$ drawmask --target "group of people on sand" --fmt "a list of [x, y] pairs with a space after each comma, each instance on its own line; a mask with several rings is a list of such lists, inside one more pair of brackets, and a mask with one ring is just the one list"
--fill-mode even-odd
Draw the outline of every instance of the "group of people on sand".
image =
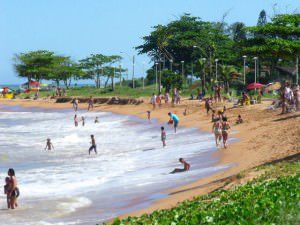
[[170, 95], [169, 92], [165, 92], [164, 94], [160, 94], [156, 95], [154, 92], [151, 97], [150, 102], [153, 108], [153, 110], [156, 109], [157, 105], [160, 109], [162, 106], [162, 105], [163, 100], [165, 104], [167, 104], [172, 103], [173, 105], [178, 104], [180, 104], [181, 97], [180, 96], [179, 90], [176, 88], [174, 88], [172, 94], [172, 99], [170, 99]]
[[294, 111], [299, 111], [300, 109], [300, 92], [299, 85], [294, 85], [292, 88], [289, 82], [286, 82], [284, 87], [282, 88], [281, 93], [281, 103], [280, 101], [282, 108], [282, 114]]
[[13, 168], [10, 168], [8, 171], [8, 176], [5, 178], [4, 193], [6, 195], [7, 199], [7, 208], [10, 209], [15, 209], [18, 205], [17, 200], [20, 194], [17, 181], [15, 174], [15, 172]]

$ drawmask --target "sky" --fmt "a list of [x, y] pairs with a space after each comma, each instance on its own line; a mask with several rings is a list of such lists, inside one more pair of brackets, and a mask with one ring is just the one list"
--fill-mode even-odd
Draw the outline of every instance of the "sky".
[[24, 81], [19, 79], [13, 68], [13, 58], [16, 53], [45, 49], [66, 56], [71, 56], [75, 61], [97, 53], [108, 55], [117, 54], [123, 56], [122, 66], [127, 67], [130, 75], [132, 72], [131, 57], [136, 54], [136, 67], [135, 74], [141, 77], [149, 66], [149, 58], [145, 55], [138, 55], [134, 48], [143, 43], [141, 38], [152, 31], [152, 27], [158, 24], [165, 24], [176, 19], [185, 13], [189, 13], [193, 16], [197, 16], [207, 21], [220, 21], [225, 12], [229, 12], [225, 21], [230, 24], [239, 20], [247, 25], [256, 25], [259, 13], [263, 8], [270, 17], [275, 13], [289, 13], [300, 10], [300, 0], [294, 0], [180, 0], [0, 0], [0, 84], [19, 84]]

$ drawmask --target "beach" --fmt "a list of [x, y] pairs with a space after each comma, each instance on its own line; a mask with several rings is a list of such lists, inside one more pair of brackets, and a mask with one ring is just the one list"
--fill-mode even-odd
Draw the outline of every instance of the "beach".
[[[144, 213], [149, 213], [155, 210], [173, 207], [179, 202], [191, 198], [198, 195], [205, 194], [222, 187], [229, 177], [256, 166], [292, 155], [300, 152], [300, 113], [295, 113], [280, 115], [280, 110], [266, 110], [272, 101], [263, 101], [263, 103], [244, 107], [234, 108], [227, 102], [228, 109], [226, 113], [232, 128], [230, 136], [235, 138], [233, 142], [231, 138], [229, 147], [226, 149], [221, 148], [213, 153], [219, 159], [216, 165], [231, 165], [226, 170], [222, 170], [212, 175], [191, 183], [170, 188], [162, 198], [154, 199], [151, 205], [145, 205], [138, 208], [132, 212], [126, 212], [121, 216], [136, 215], [140, 215]], [[180, 126], [200, 129], [201, 131], [210, 132], [212, 124], [209, 119], [212, 117], [206, 115], [203, 103], [185, 100], [182, 104], [174, 107], [162, 105], [162, 108], [152, 111], [151, 117], [161, 123], [165, 123], [169, 120], [167, 114], [170, 110], [180, 116]], [[109, 105], [103, 104], [95, 105], [94, 111], [111, 112], [118, 114], [134, 116], [143, 119], [147, 118], [146, 110], [151, 110], [151, 106], [145, 98], [145, 103], [138, 105]], [[71, 109], [71, 103], [58, 103], [42, 100], [1, 100], [0, 104], [11, 105], [16, 105], [24, 107], [35, 107], [49, 109]], [[240, 113], [244, 120], [244, 124], [235, 125], [235, 120]], [[79, 109], [87, 109], [87, 104], [80, 104]], [[187, 109], [187, 115], [183, 116], [184, 109]], [[223, 104], [216, 106], [221, 108]]]

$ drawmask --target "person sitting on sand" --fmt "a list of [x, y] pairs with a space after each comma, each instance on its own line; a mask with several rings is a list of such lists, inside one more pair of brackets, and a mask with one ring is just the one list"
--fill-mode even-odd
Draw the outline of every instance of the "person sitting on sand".
[[94, 123], [99, 123], [98, 117], [96, 117]]
[[171, 122], [172, 121], [173, 121], [174, 127], [174, 129], [175, 133], [176, 133], [179, 121], [179, 119], [177, 115], [173, 113], [169, 112], [168, 114], [170, 118], [169, 125]]
[[91, 135], [91, 147], [89, 149], [89, 156], [92, 150], [94, 150], [95, 154], [97, 154], [97, 150], [96, 143], [94, 136], [95, 135]]
[[184, 165], [184, 168], [175, 168], [170, 174], [178, 173], [183, 172], [190, 170], [190, 164], [189, 164], [182, 158], [180, 158], [179, 161], [181, 163]]
[[88, 111], [93, 110], [94, 106], [94, 101], [92, 96], [91, 95], [88, 101]]
[[166, 133], [164, 127], [161, 127], [161, 140], [163, 144], [163, 147], [167, 146], [166, 145]]
[[223, 140], [224, 148], [227, 148], [227, 144], [228, 136], [230, 128], [230, 126], [227, 120], [227, 117], [225, 117], [224, 119], [223, 117], [222, 128], [222, 136]]
[[53, 149], [54, 151], [54, 147], [52, 143], [50, 138], [48, 138], [46, 144], [45, 150], [49, 150], [49, 151]]
[[243, 119], [242, 119], [241, 115], [238, 115], [238, 120], [237, 118], [236, 124], [240, 124], [243, 123]]
[[219, 147], [220, 141], [221, 143], [222, 135], [222, 125], [220, 121], [220, 119], [217, 119], [214, 123], [212, 127], [212, 132], [214, 133], [215, 137], [216, 148], [217, 147]]

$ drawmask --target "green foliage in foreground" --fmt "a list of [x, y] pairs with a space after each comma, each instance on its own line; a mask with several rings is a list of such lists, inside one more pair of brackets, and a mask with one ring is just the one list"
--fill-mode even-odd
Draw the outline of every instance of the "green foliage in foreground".
[[227, 191], [221, 190], [204, 196], [198, 197], [191, 201], [186, 201], [180, 204], [176, 207], [169, 210], [164, 210], [156, 211], [149, 215], [144, 215], [140, 217], [129, 217], [121, 221], [117, 218], [112, 225], [150, 224], [165, 225], [188, 225], [211, 224], [223, 225], [234, 224], [280, 224], [284, 225], [293, 224], [300, 224], [300, 182], [299, 163], [293, 163], [293, 168], [287, 166], [276, 168], [280, 171], [288, 169], [295, 173], [287, 173], [290, 175], [278, 177], [274, 180], [269, 180], [273, 173], [268, 172], [262, 177], [243, 186]]

